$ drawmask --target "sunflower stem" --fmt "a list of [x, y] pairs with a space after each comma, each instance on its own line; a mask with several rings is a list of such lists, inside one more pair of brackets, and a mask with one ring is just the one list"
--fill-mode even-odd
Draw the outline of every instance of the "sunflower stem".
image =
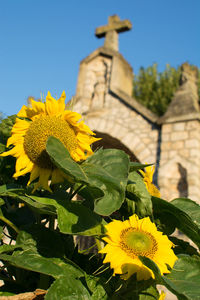
[[0, 219], [1, 220], [7, 224], [9, 226], [18, 234], [20, 230], [9, 220], [3, 216], [1, 214]]

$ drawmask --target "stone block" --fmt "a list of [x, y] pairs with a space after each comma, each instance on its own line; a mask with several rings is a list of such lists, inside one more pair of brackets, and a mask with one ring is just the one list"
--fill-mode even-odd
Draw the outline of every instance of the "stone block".
[[189, 150], [190, 154], [190, 157], [197, 158], [199, 158], [200, 156], [200, 150], [196, 148], [197, 149], [191, 149]]
[[177, 152], [181, 155], [179, 156], [181, 156], [185, 158], [189, 158], [190, 156], [190, 154], [188, 149], [183, 149], [185, 148], [181, 149]]
[[169, 157], [169, 152], [167, 151], [162, 151], [161, 154], [161, 161], [167, 161]]
[[200, 182], [199, 178], [195, 176], [191, 177], [192, 176], [188, 176], [187, 181], [188, 185], [191, 186], [199, 186]]
[[145, 162], [147, 158], [150, 154], [150, 152], [148, 148], [144, 148], [144, 150], [140, 152], [140, 158], [141, 162]]
[[144, 143], [148, 145], [150, 144], [151, 140], [149, 137], [144, 137], [146, 138], [142, 138], [143, 143]]
[[200, 140], [200, 130], [199, 132], [200, 128], [195, 129], [197, 130], [193, 130], [189, 131], [189, 138], [195, 138]]
[[173, 150], [182, 149], [184, 148], [184, 141], [176, 141], [172, 143], [172, 148]]
[[122, 139], [122, 143], [123, 143], [127, 146], [129, 146], [131, 140], [132, 141], [135, 137], [133, 132], [129, 132], [127, 133], [126, 133]]
[[136, 135], [135, 136], [132, 140], [129, 141], [129, 149], [134, 152], [135, 152], [135, 148], [139, 145], [138, 144], [142, 143], [141, 142], [140, 138]]
[[187, 130], [200, 128], [200, 122], [198, 120], [194, 120], [192, 121], [188, 121], [186, 124], [186, 128]]
[[170, 142], [163, 142], [161, 145], [161, 151], [170, 150], [172, 146], [171, 147], [172, 143]]
[[174, 123], [172, 129], [174, 131], [184, 131], [185, 127], [185, 123], [181, 122], [179, 123]]
[[200, 142], [198, 140], [194, 139], [189, 139], [185, 141], [185, 147], [188, 148], [200, 148]]
[[173, 141], [186, 140], [188, 137], [188, 132], [184, 131], [182, 132], [172, 132], [171, 135], [171, 141]]
[[164, 124], [162, 127], [162, 132], [164, 133], [168, 133], [172, 132], [172, 124]]
[[168, 133], [163, 133], [162, 136], [162, 142], [168, 142], [170, 139], [170, 134]]
[[177, 151], [173, 150], [170, 150], [169, 153], [169, 158], [172, 159], [177, 156]]

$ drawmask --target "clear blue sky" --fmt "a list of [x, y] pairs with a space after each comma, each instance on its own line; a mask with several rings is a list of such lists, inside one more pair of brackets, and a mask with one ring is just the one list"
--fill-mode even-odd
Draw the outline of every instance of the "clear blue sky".
[[65, 89], [68, 101], [75, 93], [80, 61], [97, 48], [103, 44], [103, 39], [98, 39], [94, 36], [95, 28], [101, 25], [107, 24], [108, 15], [118, 14], [121, 19], [130, 19], [134, 27], [131, 31], [120, 34], [119, 39], [120, 51], [133, 68], [136, 75], [141, 65], [145, 67], [157, 62], [161, 72], [169, 62], [174, 68], [186, 61], [200, 67], [200, 0], [99, 0], [0, 0], [0, 109], [5, 116], [17, 113], [25, 102], [28, 96], [40, 97], [41, 91], [45, 96], [49, 89], [54, 97], [59, 96]]

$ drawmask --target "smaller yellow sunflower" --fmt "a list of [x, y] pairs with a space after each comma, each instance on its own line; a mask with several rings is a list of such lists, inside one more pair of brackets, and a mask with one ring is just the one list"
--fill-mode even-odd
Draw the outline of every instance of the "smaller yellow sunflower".
[[145, 184], [147, 189], [151, 195], [156, 197], [160, 198], [160, 192], [156, 186], [152, 183], [153, 181], [153, 175], [155, 170], [155, 166], [148, 166], [145, 168], [145, 172], [144, 173], [141, 169], [140, 172], [143, 176], [143, 180]]
[[6, 156], [11, 155], [17, 158], [15, 167], [16, 171], [13, 177], [17, 178], [30, 172], [30, 179], [28, 184], [38, 178], [39, 179], [34, 188], [42, 187], [50, 191], [49, 182], [53, 183], [58, 183], [63, 181], [66, 175], [60, 170], [54, 166], [46, 151], [46, 143], [49, 137], [53, 136], [59, 139], [64, 145], [69, 152], [74, 161], [79, 161], [84, 160], [89, 156], [93, 154], [93, 152], [90, 145], [99, 139], [92, 136], [95, 135], [83, 121], [80, 121], [82, 115], [65, 109], [65, 100], [66, 96], [64, 90], [61, 96], [58, 100], [53, 98], [49, 92], [48, 92], [45, 103], [35, 101], [31, 98], [30, 101], [31, 107], [24, 105], [17, 115], [16, 122], [13, 127], [11, 132], [12, 134], [7, 143], [7, 147], [13, 145], [14, 147], [10, 150], [1, 154], [0, 156]]
[[167, 267], [168, 264], [172, 268], [177, 258], [172, 249], [173, 243], [169, 240], [167, 236], [158, 231], [154, 223], [152, 223], [148, 217], [141, 219], [135, 214], [128, 219], [130, 220], [123, 221], [115, 220], [106, 225], [107, 235], [102, 239], [108, 244], [98, 253], [105, 253], [106, 255], [103, 263], [110, 263], [110, 267], [114, 269], [114, 275], [119, 273], [124, 280], [128, 279], [132, 274], [136, 273], [137, 277], [137, 280], [146, 280], [154, 276], [153, 272], [140, 261], [139, 256], [144, 256], [149, 258], [154, 261], [160, 270], [161, 274], [170, 273]]

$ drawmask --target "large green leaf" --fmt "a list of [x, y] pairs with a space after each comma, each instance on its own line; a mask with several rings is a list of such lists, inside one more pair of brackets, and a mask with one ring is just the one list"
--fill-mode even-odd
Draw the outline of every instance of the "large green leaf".
[[200, 257], [192, 257], [188, 256], [180, 255], [174, 266], [174, 267], [171, 271], [171, 273], [165, 276], [161, 276], [160, 272], [158, 268], [153, 261], [145, 257], [140, 258], [144, 264], [148, 267], [153, 271], [158, 282], [159, 283], [166, 286], [171, 292], [177, 295], [178, 299], [183, 300], [200, 300]]
[[60, 274], [64, 272], [63, 271], [60, 265], [61, 260], [56, 258], [49, 258], [43, 257], [36, 252], [32, 249], [27, 249], [23, 251], [16, 251], [11, 255], [4, 254], [0, 254], [0, 259], [8, 262], [14, 266], [22, 268], [28, 270], [33, 271], [52, 276], [56, 278], [60, 276]]
[[73, 277], [69, 272], [68, 276], [62, 276], [55, 280], [49, 289], [44, 299], [47, 300], [90, 300], [91, 298], [89, 292], [79, 279]]
[[[66, 258], [63, 260], [58, 257], [64, 255], [63, 248], [61, 244], [61, 240], [57, 237], [55, 232], [50, 232], [50, 229], [43, 229], [42, 231], [40, 226], [33, 226], [33, 228], [29, 228], [29, 232], [24, 231], [20, 231], [18, 235], [15, 247], [13, 246], [10, 251], [15, 249], [13, 248], [21, 248], [24, 250], [17, 250], [10, 254], [0, 254], [0, 259], [8, 262], [12, 265], [20, 268], [52, 276], [52, 277], [57, 278], [62, 275], [64, 276], [70, 274], [75, 277], [80, 277], [84, 275], [84, 272], [77, 266], [73, 262]], [[52, 249], [48, 249], [48, 238], [49, 240], [49, 246]], [[3, 249], [5, 251], [9, 250], [9, 247]]]
[[169, 275], [166, 276], [167, 280], [168, 279], [167, 283], [169, 284], [169, 282], [173, 288], [175, 286], [176, 291], [191, 300], [199, 300], [200, 298], [200, 258], [198, 257], [182, 256], [183, 257], [180, 256], [174, 267]]
[[[55, 210], [54, 207], [51, 206], [47, 204], [48, 205], [43, 205], [38, 202], [34, 201], [29, 197], [26, 197], [26, 192], [28, 192], [24, 189], [16, 187], [15, 189], [14, 185], [4, 185], [0, 187], [0, 195], [5, 197], [9, 197], [13, 199], [15, 199], [19, 202], [24, 202], [31, 206], [37, 210], [37, 212], [47, 214], [55, 214]], [[0, 201], [0, 205], [4, 203]]]
[[171, 203], [175, 206], [183, 211], [188, 214], [196, 225], [200, 228], [200, 205], [193, 201], [189, 199], [185, 198], [178, 198], [173, 200], [169, 203]]
[[[158, 218], [161, 217], [161, 219], [164, 223], [166, 218], [172, 222], [175, 226], [176, 227], [185, 234], [195, 243], [200, 247], [200, 230], [197, 225], [196, 225], [188, 214], [187, 214], [182, 210], [178, 208], [174, 205], [160, 198], [152, 197], [153, 209], [154, 213]], [[165, 219], [162, 218], [162, 216], [165, 216]]]
[[123, 151], [114, 149], [99, 150], [81, 164], [75, 163], [71, 158], [68, 151], [60, 141], [53, 137], [49, 137], [46, 148], [48, 153], [56, 166], [76, 181], [99, 189], [103, 192], [103, 196], [95, 199], [94, 206], [94, 211], [99, 214], [104, 215], [109, 215], [113, 212], [119, 209], [125, 197], [125, 188], [127, 183], [130, 159]]
[[56, 231], [53, 231], [48, 228], [38, 224], [34, 224], [30, 226], [25, 226], [27, 227], [23, 230], [25, 231], [20, 231], [17, 237], [17, 244], [23, 245], [23, 249], [30, 249], [30, 248], [34, 249], [41, 255], [45, 257], [55, 257], [62, 258], [64, 255], [65, 251], [63, 241], [60, 236], [60, 233]]
[[103, 227], [101, 223], [102, 221], [101, 217], [93, 212], [88, 208], [83, 205], [83, 204], [79, 202], [66, 200], [40, 197], [29, 195], [29, 197], [35, 201], [40, 203], [54, 206], [56, 208], [58, 217], [58, 225], [61, 232], [69, 234], [73, 234], [92, 235], [102, 234]]
[[142, 217], [153, 214], [152, 213], [152, 207], [151, 196], [147, 190], [142, 178], [138, 173], [134, 171], [129, 174], [129, 180], [127, 186], [127, 197], [135, 202], [136, 213], [140, 216]]

